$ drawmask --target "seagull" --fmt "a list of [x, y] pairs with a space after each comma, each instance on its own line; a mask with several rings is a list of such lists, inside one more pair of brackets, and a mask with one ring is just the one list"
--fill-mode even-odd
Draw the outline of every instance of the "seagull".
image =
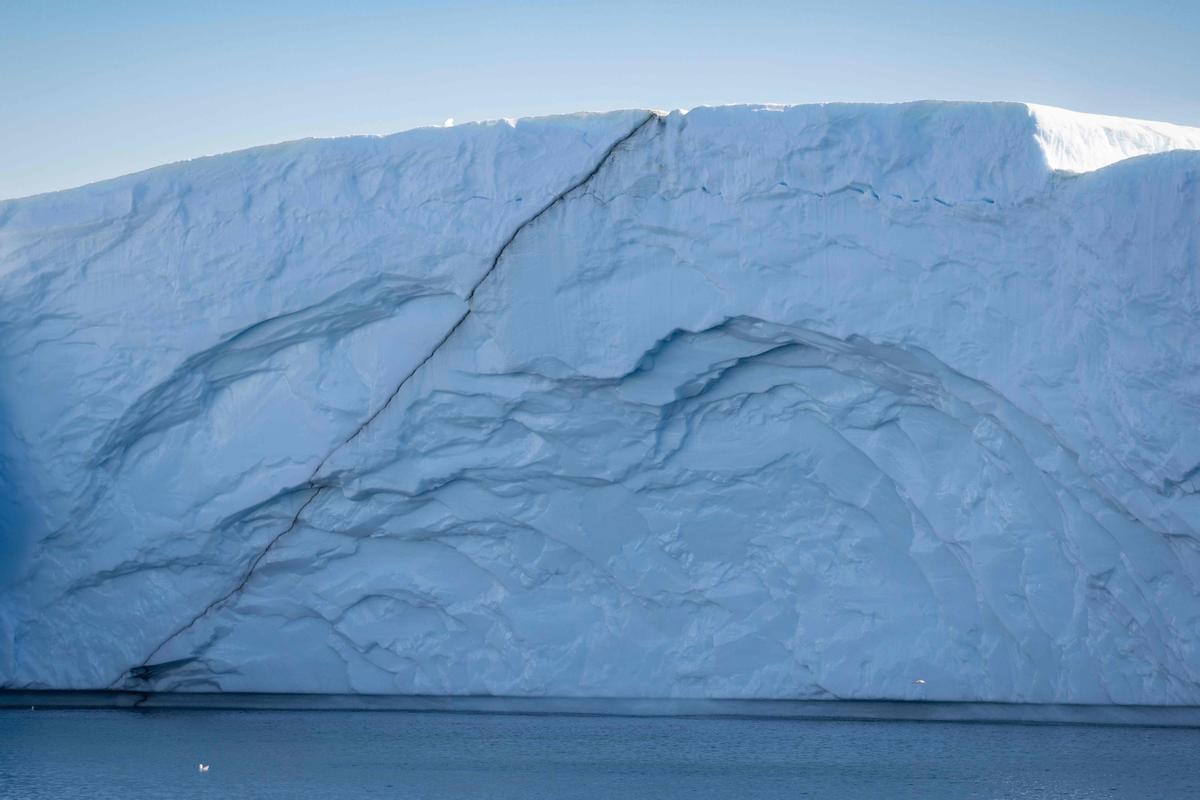
[[925, 679], [918, 678], [912, 682], [916, 685], [925, 685], [926, 683]]
[[198, 766], [198, 771], [204, 773], [209, 772], [210, 765], [206, 765], [200, 762]]

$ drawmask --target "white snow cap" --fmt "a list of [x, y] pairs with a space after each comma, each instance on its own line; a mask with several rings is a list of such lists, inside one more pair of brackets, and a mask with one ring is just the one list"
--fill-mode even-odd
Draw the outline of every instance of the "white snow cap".
[[1054, 170], [1076, 173], [1093, 171], [1128, 158], [1181, 149], [1200, 149], [1200, 128], [1179, 126], [1175, 124], [1077, 112], [1044, 105], [1026, 104], [1035, 125], [1035, 139], [1045, 154], [1047, 165]]

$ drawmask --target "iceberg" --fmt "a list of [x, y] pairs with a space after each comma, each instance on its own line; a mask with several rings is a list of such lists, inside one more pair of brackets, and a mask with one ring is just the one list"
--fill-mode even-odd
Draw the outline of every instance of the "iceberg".
[[390, 136], [301, 141], [180, 163], [68, 191], [0, 202], [0, 688], [659, 698], [919, 699], [1049, 703], [1200, 704], [1200, 130], [1022, 104], [923, 102], [897, 105], [749, 106], [588, 114], [420, 129]]

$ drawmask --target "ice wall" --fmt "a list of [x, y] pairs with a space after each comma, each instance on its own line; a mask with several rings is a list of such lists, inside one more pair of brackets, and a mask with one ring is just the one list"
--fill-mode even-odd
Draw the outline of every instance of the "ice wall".
[[635, 111], [415, 131], [386, 138], [299, 142], [180, 164], [75, 190], [0, 204], [0, 558], [0, 685], [15, 687], [620, 696], [865, 697], [1144, 703], [1200, 703], [1200, 152], [1200, 131], [1011, 103], [704, 108], [664, 115]]

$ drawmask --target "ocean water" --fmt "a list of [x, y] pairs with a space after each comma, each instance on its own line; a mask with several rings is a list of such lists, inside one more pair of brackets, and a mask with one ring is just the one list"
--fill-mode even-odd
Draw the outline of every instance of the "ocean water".
[[[357, 711], [82, 710], [0, 709], [0, 798], [121, 798], [286, 798], [290, 800], [317, 798], [654, 798], [983, 798], [1200, 798], [1200, 729], [1180, 728], [972, 723], [815, 721], [720, 718], [670, 718]], [[198, 772], [199, 762], [211, 765], [207, 773]]]

